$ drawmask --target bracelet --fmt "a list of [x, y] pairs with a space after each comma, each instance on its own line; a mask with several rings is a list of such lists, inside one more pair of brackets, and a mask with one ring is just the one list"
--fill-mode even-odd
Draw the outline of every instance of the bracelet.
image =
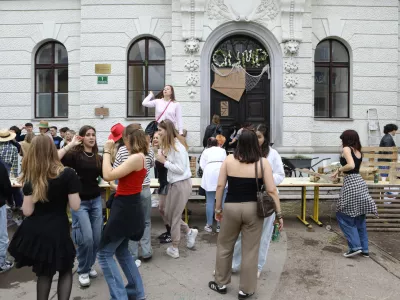
[[104, 151], [103, 154], [110, 154], [111, 156], [111, 153], [106, 151]]

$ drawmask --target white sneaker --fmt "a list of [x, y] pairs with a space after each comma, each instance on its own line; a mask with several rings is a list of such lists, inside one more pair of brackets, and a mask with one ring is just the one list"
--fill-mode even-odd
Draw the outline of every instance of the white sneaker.
[[168, 247], [166, 251], [167, 255], [172, 256], [170, 257], [177, 259], [175, 258], [179, 258], [179, 249], [177, 248], [175, 248], [171, 246], [169, 247]]
[[89, 273], [89, 277], [92, 278], [96, 278], [98, 275], [97, 271], [95, 269], [91, 269]]
[[212, 231], [212, 227], [207, 224], [206, 225], [204, 228], [205, 231], [211, 233]]
[[79, 279], [80, 286], [82, 287], [86, 287], [90, 286], [90, 278], [88, 273], [83, 273], [85, 274], [80, 274], [78, 279]]
[[135, 260], [135, 263], [138, 269], [141, 265], [141, 260]]
[[196, 238], [198, 234], [198, 230], [196, 229], [191, 229], [191, 230], [187, 235], [187, 248], [191, 249], [192, 248], [196, 245], [195, 244]]
[[14, 264], [13, 262], [9, 261], [6, 260], [3, 265], [0, 265], [0, 273], [3, 273], [8, 271], [13, 268]]

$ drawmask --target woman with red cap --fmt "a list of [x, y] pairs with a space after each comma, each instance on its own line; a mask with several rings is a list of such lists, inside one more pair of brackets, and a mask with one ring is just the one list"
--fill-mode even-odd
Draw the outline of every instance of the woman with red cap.
[[[125, 148], [126, 155], [128, 155], [128, 153], [124, 144], [122, 137], [123, 132], [125, 128], [121, 123], [116, 123], [118, 124], [113, 125], [111, 129], [111, 133], [108, 138], [109, 140], [113, 140], [115, 143], [114, 147], [111, 152], [111, 160], [112, 164], [114, 164], [117, 158], [117, 154], [120, 148], [123, 147]], [[118, 158], [120, 160], [121, 158], [121, 153]], [[120, 161], [119, 164], [123, 163]]]

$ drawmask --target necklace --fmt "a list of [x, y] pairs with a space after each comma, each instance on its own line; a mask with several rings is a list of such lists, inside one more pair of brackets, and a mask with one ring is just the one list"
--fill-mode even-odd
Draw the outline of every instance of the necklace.
[[94, 156], [94, 153], [91, 154], [93, 155], [88, 155], [84, 150], [83, 152], [86, 156], [90, 158]]

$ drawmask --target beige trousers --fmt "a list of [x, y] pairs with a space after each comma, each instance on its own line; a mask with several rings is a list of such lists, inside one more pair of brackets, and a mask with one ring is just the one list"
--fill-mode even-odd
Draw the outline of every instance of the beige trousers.
[[224, 203], [223, 218], [221, 224], [221, 230], [218, 237], [216, 262], [215, 271], [215, 280], [217, 284], [222, 285], [230, 284], [231, 280], [232, 262], [235, 243], [241, 231], [242, 234], [242, 261], [240, 273], [240, 290], [246, 293], [254, 293], [257, 285], [257, 271], [258, 255], [264, 219], [257, 216], [257, 202], [244, 202], [240, 203]]
[[182, 219], [182, 214], [184, 210], [190, 196], [192, 189], [192, 182], [190, 178], [185, 180], [179, 181], [175, 183], [169, 184], [168, 193], [166, 198], [165, 207], [165, 213], [166, 219], [168, 223], [171, 227], [171, 233], [172, 245], [177, 248], [179, 246], [181, 235], [181, 230], [186, 233], [189, 231], [189, 227]]

